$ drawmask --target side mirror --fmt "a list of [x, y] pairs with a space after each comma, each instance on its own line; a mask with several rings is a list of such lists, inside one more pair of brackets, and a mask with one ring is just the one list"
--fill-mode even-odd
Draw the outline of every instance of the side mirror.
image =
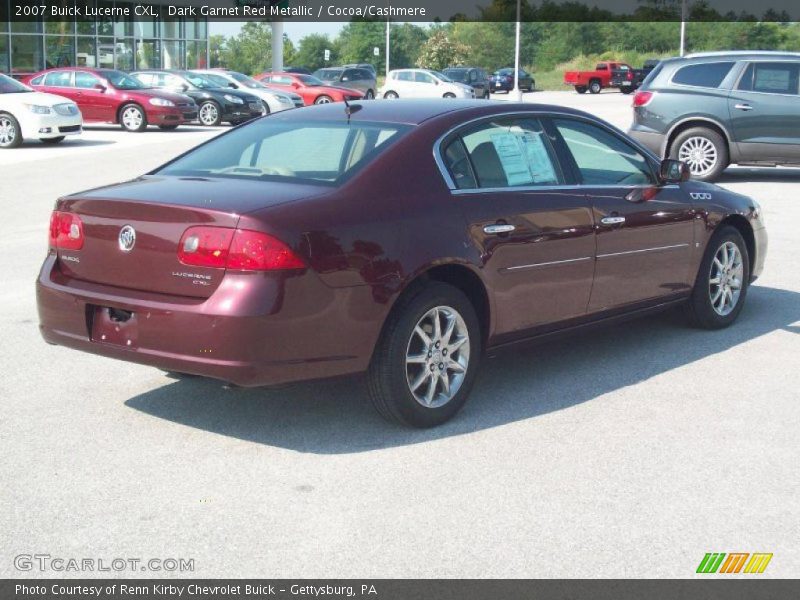
[[691, 173], [687, 164], [681, 161], [670, 159], [665, 159], [660, 163], [659, 176], [661, 182], [666, 184], [686, 182], [690, 179]]
[[298, 83], [294, 82], [290, 86], [294, 88], [297, 89], [301, 86]]
[[106, 92], [107, 88], [103, 85], [99, 83], [93, 86], [93, 90], [94, 89], [102, 93]]
[[437, 87], [440, 83], [439, 80], [434, 80], [436, 86], [437, 84]]
[[231, 82], [229, 82], [228, 87], [234, 89], [238, 89], [239, 86], [235, 83]]
[[186, 84], [184, 83], [179, 86], [179, 90], [182, 92], [185, 92], [189, 90], [189, 86]]

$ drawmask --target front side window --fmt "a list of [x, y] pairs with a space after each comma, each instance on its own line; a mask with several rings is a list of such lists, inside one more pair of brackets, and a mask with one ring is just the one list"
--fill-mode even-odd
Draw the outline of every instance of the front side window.
[[337, 184], [367, 164], [399, 138], [410, 127], [389, 123], [348, 123], [344, 120], [335, 122], [317, 122], [279, 121], [267, 119], [236, 130], [195, 150], [157, 172], [164, 175], [224, 177], [327, 184]]
[[679, 69], [672, 78], [672, 82], [676, 84], [699, 87], [712, 88], [718, 88], [730, 71], [734, 65], [734, 62], [716, 62], [684, 66]]
[[[530, 118], [517, 119], [501, 118], [473, 128], [452, 143], [445, 149], [445, 160], [455, 183], [461, 189], [472, 187], [495, 188], [563, 184], [564, 180], [557, 162], [554, 150], [538, 119]], [[464, 160], [458, 147], [461, 143], [469, 158], [468, 163]]]
[[89, 73], [83, 72], [75, 72], [75, 87], [85, 89], [93, 89], [95, 86], [100, 84], [100, 81], [93, 75]]
[[418, 70], [415, 74], [415, 81], [419, 83], [434, 84], [435, 82], [434, 78], [429, 74]]
[[752, 63], [748, 66], [739, 82], [738, 89], [742, 91], [752, 91], [766, 93], [789, 95], [798, 95], [798, 65], [793, 63], [778, 63]]
[[639, 185], [654, 183], [651, 168], [645, 156], [611, 133], [597, 126], [577, 120], [557, 119], [554, 123], [573, 158], [580, 174], [581, 182], [586, 185]]

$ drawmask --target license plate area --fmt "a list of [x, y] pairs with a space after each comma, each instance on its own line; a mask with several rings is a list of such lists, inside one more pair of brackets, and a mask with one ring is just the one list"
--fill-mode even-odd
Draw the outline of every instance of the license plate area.
[[91, 331], [90, 340], [94, 342], [130, 348], [136, 348], [138, 344], [138, 321], [136, 313], [111, 307], [94, 306], [92, 310]]

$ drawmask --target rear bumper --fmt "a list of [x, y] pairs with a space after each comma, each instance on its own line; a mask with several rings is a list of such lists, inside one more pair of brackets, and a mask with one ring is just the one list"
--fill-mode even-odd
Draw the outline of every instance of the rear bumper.
[[[241, 273], [226, 274], [217, 290], [207, 299], [171, 296], [101, 285], [68, 278], [61, 271], [53, 254], [46, 257], [36, 287], [41, 336], [49, 343], [99, 355], [174, 371], [214, 378], [245, 387], [272, 385], [357, 373], [366, 369], [380, 328], [380, 322], [362, 318], [363, 313], [351, 304], [371, 301], [369, 287], [334, 290], [326, 286], [312, 273], [298, 275]], [[100, 334], [105, 321], [96, 307], [107, 307], [130, 311], [135, 315], [116, 332], [110, 331], [107, 339], [117, 338], [113, 343], [105, 342]]]
[[629, 136], [648, 149], [660, 158], [664, 158], [664, 150], [666, 138], [665, 134], [657, 132], [638, 129], [635, 126], [627, 132]]

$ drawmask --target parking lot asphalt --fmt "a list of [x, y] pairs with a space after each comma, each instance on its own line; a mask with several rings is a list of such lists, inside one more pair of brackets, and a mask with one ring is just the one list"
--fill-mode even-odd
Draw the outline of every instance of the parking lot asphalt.
[[[38, 333], [33, 281], [46, 251], [48, 217], [58, 195], [134, 177], [226, 128], [128, 134], [111, 127], [90, 128], [78, 139], [53, 148], [35, 144], [0, 152], [2, 219], [0, 242], [0, 356], [2, 361], [0, 431], [0, 577], [157, 576], [181, 573], [19, 571], [13, 561], [20, 553], [110, 561], [116, 558], [193, 558], [196, 577], [691, 577], [706, 552], [767, 552], [775, 554], [763, 577], [792, 577], [800, 573], [800, 390], [800, 276], [797, 225], [800, 220], [800, 171], [791, 169], [728, 169], [721, 185], [757, 198], [764, 208], [771, 240], [765, 274], [750, 291], [745, 308], [735, 326], [717, 333], [689, 329], [675, 312], [532, 348], [522, 348], [486, 361], [468, 405], [451, 423], [427, 432], [386, 425], [370, 407], [363, 382], [357, 379], [274, 390], [231, 391], [210, 380], [170, 378], [157, 370], [45, 345]], [[526, 95], [526, 100], [559, 103], [589, 110], [624, 128], [630, 117], [630, 97], [608, 92], [597, 96], [540, 92]]]

